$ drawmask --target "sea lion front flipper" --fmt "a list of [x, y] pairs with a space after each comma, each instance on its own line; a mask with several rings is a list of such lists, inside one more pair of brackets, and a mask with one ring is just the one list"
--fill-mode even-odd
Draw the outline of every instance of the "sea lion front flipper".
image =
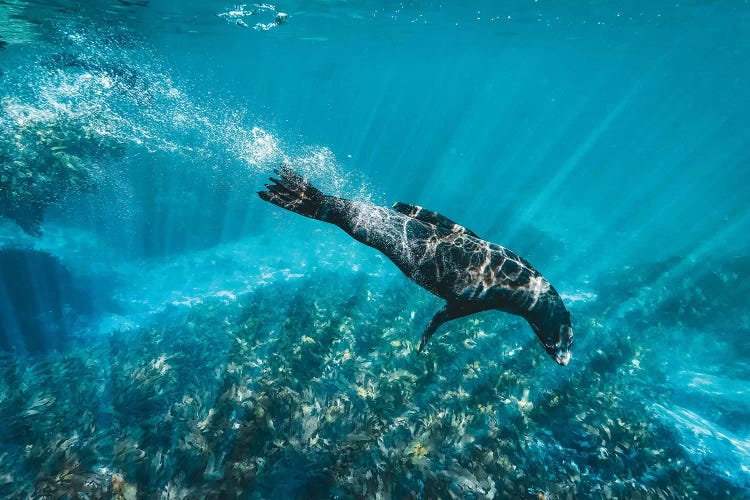
[[440, 326], [448, 321], [472, 314], [476, 311], [468, 310], [455, 304], [448, 303], [439, 311], [435, 314], [428, 324], [422, 336], [420, 344], [418, 348], [418, 352], [421, 352], [431, 337], [437, 330]]
[[448, 218], [436, 212], [425, 209], [421, 207], [400, 202], [396, 202], [391, 206], [395, 211], [412, 218], [418, 220], [434, 225], [452, 232], [457, 232], [462, 233], [479, 238], [474, 232]]

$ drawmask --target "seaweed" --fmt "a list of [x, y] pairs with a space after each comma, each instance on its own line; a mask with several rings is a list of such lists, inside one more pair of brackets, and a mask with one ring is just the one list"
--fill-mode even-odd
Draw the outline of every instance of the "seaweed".
[[[59, 497], [174, 498], [377, 497], [422, 498], [560, 497], [579, 496], [644, 498], [703, 497], [741, 493], [738, 487], [706, 469], [694, 466], [676, 436], [651, 408], [656, 404], [669, 404], [671, 395], [658, 380], [655, 358], [637, 337], [622, 337], [575, 371], [562, 372], [550, 363], [521, 323], [501, 314], [485, 314], [449, 325], [425, 354], [416, 354], [416, 334], [435, 306], [434, 300], [414, 295], [408, 284], [376, 288], [367, 275], [318, 274], [308, 279], [265, 286], [237, 300], [212, 299], [193, 306], [181, 321], [101, 337], [74, 351], [33, 359], [3, 358], [0, 373], [0, 413], [5, 431], [0, 446], [0, 494], [15, 497]], [[597, 326], [581, 326], [579, 336], [596, 335]], [[643, 369], [633, 369], [632, 359], [639, 359]]]

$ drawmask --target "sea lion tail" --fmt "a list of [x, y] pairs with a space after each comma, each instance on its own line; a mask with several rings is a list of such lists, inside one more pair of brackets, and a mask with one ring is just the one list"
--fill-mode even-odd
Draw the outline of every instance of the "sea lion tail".
[[270, 177], [271, 184], [265, 184], [267, 191], [258, 192], [260, 198], [283, 208], [310, 218], [321, 219], [324, 212], [323, 207], [328, 197], [312, 185], [303, 177], [287, 165], [282, 164], [274, 172], [279, 178]]

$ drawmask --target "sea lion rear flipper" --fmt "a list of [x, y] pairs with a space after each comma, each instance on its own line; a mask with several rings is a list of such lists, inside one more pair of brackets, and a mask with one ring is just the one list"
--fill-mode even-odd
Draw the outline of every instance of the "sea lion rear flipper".
[[274, 173], [280, 178], [270, 178], [271, 184], [266, 184], [266, 191], [257, 192], [260, 198], [280, 207], [311, 218], [320, 219], [322, 206], [327, 197], [288, 165], [282, 163], [278, 169], [274, 169]]
[[435, 314], [428, 324], [422, 336], [420, 344], [418, 348], [418, 352], [421, 352], [431, 337], [441, 325], [448, 321], [472, 314], [474, 311], [465, 309], [454, 303], [446, 303], [446, 305], [439, 311]]
[[425, 209], [421, 207], [400, 202], [396, 202], [391, 206], [394, 210], [407, 216], [442, 228], [452, 232], [460, 232], [475, 237], [479, 238], [475, 233], [450, 219], [436, 212]]

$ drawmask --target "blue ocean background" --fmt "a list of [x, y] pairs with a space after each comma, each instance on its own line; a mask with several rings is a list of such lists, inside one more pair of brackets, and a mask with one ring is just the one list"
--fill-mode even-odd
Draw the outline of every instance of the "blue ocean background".
[[[626, 2], [521, 0], [504, 2], [291, 1], [273, 5], [166, 1], [0, 1], [0, 422], [0, 496], [11, 498], [730, 498], [750, 497], [750, 311], [747, 306], [750, 259], [750, 5], [745, 1]], [[554, 284], [571, 312], [576, 336], [571, 363], [564, 368], [549, 360], [524, 320], [492, 311], [446, 324], [420, 355], [415, 343], [442, 302], [405, 278], [389, 260], [332, 226], [277, 209], [255, 195], [282, 161], [291, 164], [323, 191], [382, 205], [402, 201], [435, 210], [527, 258]]]

